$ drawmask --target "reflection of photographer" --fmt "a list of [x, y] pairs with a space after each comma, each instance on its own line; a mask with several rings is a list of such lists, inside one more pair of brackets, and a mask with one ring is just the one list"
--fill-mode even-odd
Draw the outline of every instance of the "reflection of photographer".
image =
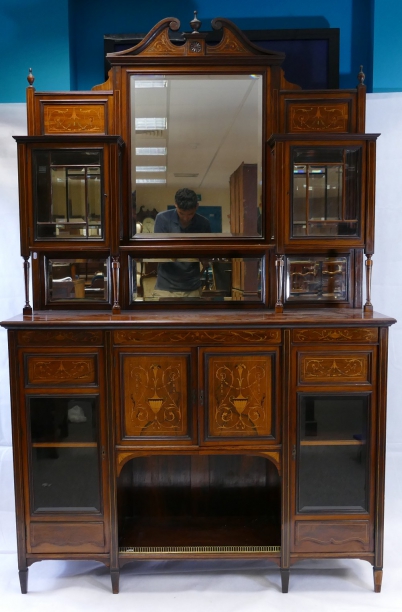
[[[190, 261], [174, 261], [158, 264], [157, 279], [152, 298], [173, 297], [201, 297], [202, 287], [201, 277], [208, 262], [202, 262], [202, 270], [198, 259]], [[175, 195], [175, 208], [159, 213], [155, 220], [154, 233], [211, 233], [210, 222], [204, 217], [196, 212], [198, 207], [197, 194], [192, 190], [185, 188], [178, 190]]]

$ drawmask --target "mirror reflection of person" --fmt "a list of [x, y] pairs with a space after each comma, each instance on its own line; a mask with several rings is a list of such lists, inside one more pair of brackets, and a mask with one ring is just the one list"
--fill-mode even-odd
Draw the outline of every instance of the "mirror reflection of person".
[[[196, 298], [201, 297], [202, 289], [202, 275], [208, 264], [208, 260], [201, 260], [202, 267], [199, 260], [196, 261], [174, 261], [158, 264], [157, 277], [155, 288], [152, 294], [152, 298], [175, 297], [181, 297]], [[175, 208], [159, 213], [155, 220], [154, 233], [211, 233], [211, 228], [208, 219], [197, 213], [198, 203], [197, 195], [192, 189], [182, 188], [175, 193]]]

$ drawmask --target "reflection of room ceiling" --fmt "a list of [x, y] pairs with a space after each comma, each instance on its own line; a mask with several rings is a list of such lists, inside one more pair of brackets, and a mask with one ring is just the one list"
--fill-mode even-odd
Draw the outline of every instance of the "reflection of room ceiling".
[[[160, 85], [165, 80], [165, 87], [132, 87], [133, 112], [132, 119], [134, 147], [166, 147], [166, 155], [149, 155], [133, 156], [133, 168], [148, 166], [166, 166], [166, 172], [136, 172], [136, 180], [163, 179], [170, 187], [186, 186], [195, 189], [210, 187], [217, 188], [227, 187], [230, 176], [241, 163], [257, 163], [261, 167], [261, 124], [262, 90], [261, 77], [245, 76], [204, 77], [184, 76], [166, 79], [159, 77]], [[167, 119], [167, 128], [163, 129], [163, 118]], [[152, 119], [158, 119], [157, 124], [152, 123]], [[135, 120], [137, 120], [137, 128], [134, 133]]]

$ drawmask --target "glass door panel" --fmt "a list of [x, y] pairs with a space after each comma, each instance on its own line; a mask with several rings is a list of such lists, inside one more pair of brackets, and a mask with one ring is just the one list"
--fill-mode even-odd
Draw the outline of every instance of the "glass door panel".
[[368, 438], [369, 404], [367, 395], [304, 395], [300, 397], [299, 412], [299, 434], [297, 512], [357, 512], [368, 511], [368, 454], [367, 450]]

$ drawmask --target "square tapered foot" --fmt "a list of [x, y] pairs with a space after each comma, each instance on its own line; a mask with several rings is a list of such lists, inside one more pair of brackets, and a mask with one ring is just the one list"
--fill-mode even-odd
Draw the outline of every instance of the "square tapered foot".
[[289, 584], [290, 570], [288, 569], [281, 569], [281, 577], [282, 589], [282, 593], [288, 593]]

